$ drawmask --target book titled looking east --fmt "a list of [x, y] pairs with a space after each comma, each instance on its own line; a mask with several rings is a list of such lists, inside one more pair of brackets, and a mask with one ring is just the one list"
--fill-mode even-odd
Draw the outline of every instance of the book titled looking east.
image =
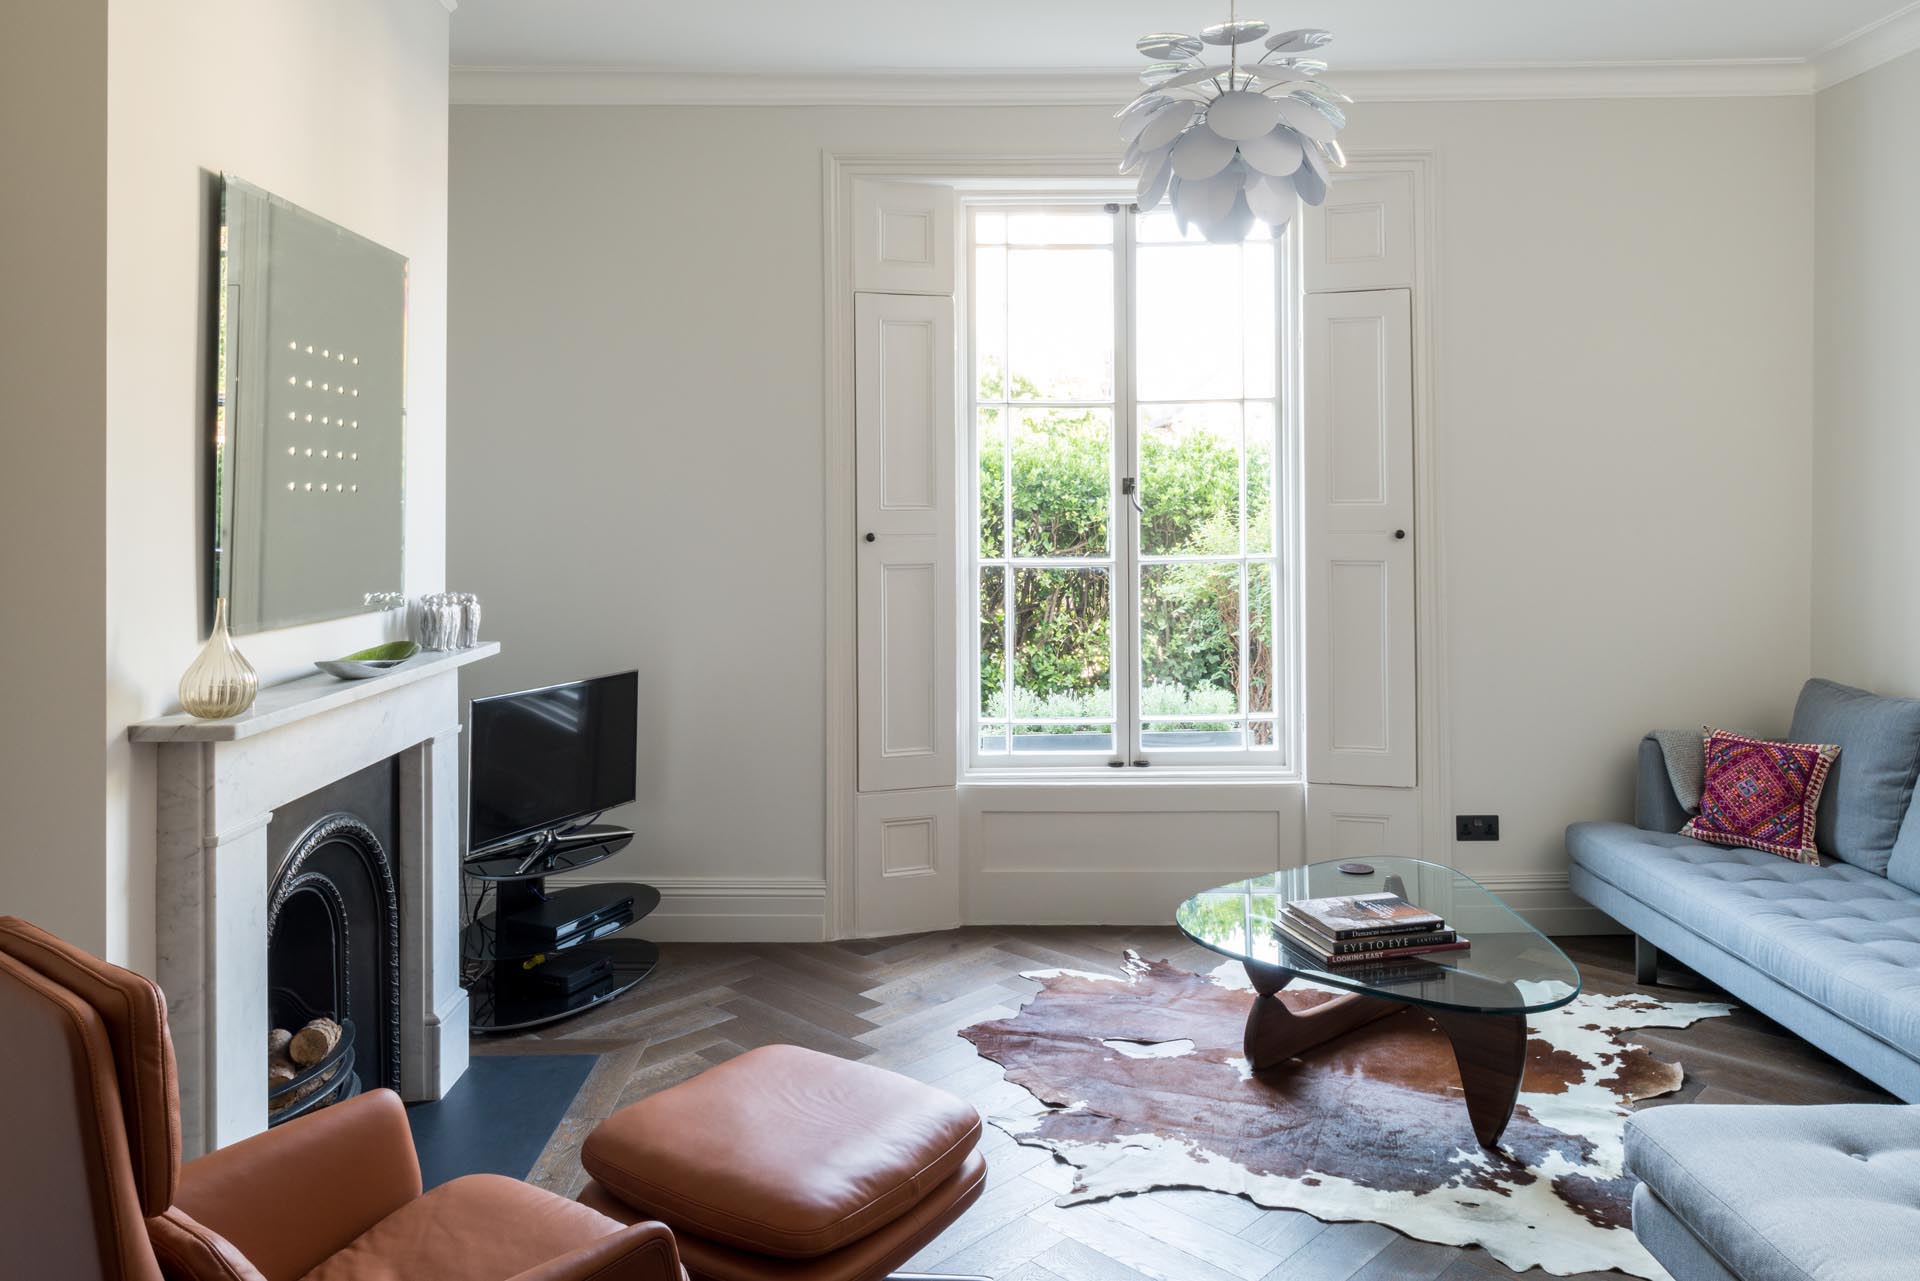
[[1366, 894], [1291, 901], [1286, 906], [1287, 913], [1302, 919], [1320, 933], [1336, 941], [1392, 934], [1406, 934], [1440, 929], [1444, 923], [1440, 916], [1424, 910], [1393, 893], [1380, 892]]

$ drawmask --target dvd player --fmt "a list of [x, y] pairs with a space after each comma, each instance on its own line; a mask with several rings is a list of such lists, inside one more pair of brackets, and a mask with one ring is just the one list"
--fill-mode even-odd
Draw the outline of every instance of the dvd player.
[[501, 929], [512, 933], [516, 938], [555, 948], [601, 936], [632, 921], [633, 900], [631, 892], [610, 897], [608, 885], [570, 887], [501, 919]]

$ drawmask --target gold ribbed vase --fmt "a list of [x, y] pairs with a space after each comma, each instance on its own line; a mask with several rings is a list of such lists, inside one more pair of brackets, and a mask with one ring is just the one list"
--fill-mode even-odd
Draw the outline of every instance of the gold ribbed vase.
[[228, 627], [228, 601], [224, 597], [217, 599], [216, 618], [212, 632], [205, 646], [181, 678], [178, 692], [183, 709], [194, 716], [207, 719], [219, 719], [237, 716], [251, 707], [258, 693], [258, 678], [255, 670], [234, 645]]

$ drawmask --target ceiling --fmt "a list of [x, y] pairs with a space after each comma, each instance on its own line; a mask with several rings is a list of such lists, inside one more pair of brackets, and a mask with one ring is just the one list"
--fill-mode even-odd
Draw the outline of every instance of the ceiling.
[[[460, 0], [452, 22], [453, 61], [457, 66], [634, 68], [670, 72], [858, 73], [884, 71], [1115, 69], [1138, 63], [1132, 40], [1146, 31], [1194, 31], [1227, 17], [1228, 0]], [[1243, 0], [1242, 13], [1281, 27], [1324, 26], [1336, 34], [1329, 59], [1346, 68], [1434, 68], [1540, 64], [1809, 59], [1897, 14], [1920, 9], [1914, 0]]]

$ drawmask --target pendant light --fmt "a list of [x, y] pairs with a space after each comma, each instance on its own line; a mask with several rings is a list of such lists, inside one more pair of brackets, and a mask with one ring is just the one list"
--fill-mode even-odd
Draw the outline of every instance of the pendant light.
[[[1139, 174], [1137, 206], [1145, 212], [1167, 200], [1183, 235], [1191, 225], [1212, 242], [1242, 242], [1257, 220], [1278, 230], [1290, 222], [1299, 200], [1317, 206], [1324, 202], [1330, 172], [1346, 164], [1336, 136], [1345, 125], [1347, 97], [1316, 79], [1328, 66], [1315, 54], [1333, 39], [1327, 30], [1299, 29], [1270, 34], [1265, 21], [1238, 19], [1236, 2], [1227, 21], [1208, 27], [1197, 36], [1157, 32], [1140, 37], [1135, 48], [1152, 62], [1140, 74], [1145, 90], [1116, 114], [1126, 148], [1120, 171]], [[1264, 47], [1257, 59], [1241, 56], [1257, 41]]]

